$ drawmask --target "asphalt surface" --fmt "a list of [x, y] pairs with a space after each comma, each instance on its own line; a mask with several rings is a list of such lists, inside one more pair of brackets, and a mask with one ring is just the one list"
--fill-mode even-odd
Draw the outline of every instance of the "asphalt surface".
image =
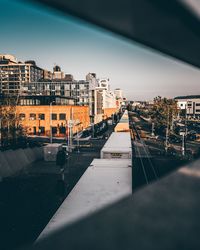
[[[0, 232], [1, 237], [0, 250], [10, 250], [15, 249], [22, 245], [34, 242], [60, 205], [64, 199], [72, 189], [94, 158], [99, 158], [101, 149], [107, 140], [104, 139], [90, 140], [91, 147], [85, 148], [81, 148], [79, 152], [74, 152], [70, 154], [69, 160], [65, 167], [64, 175], [65, 177], [65, 192], [61, 194], [58, 184], [61, 179], [60, 168], [53, 162], [37, 162], [31, 165], [26, 172], [22, 173], [18, 176], [4, 179], [0, 184]], [[113, 126], [109, 126], [109, 130], [105, 132], [109, 135], [113, 130]]]

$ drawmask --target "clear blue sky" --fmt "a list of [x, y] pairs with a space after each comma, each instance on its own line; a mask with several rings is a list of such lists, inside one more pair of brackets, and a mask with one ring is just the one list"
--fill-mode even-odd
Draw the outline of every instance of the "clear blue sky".
[[96, 72], [98, 77], [109, 77], [111, 81], [111, 88], [122, 88], [126, 96], [129, 100], [149, 100], [158, 95], [169, 97], [173, 97], [179, 95], [196, 94], [200, 94], [200, 70], [165, 56], [129, 40], [70, 16], [64, 16], [57, 12], [53, 12], [43, 7], [25, 3], [19, 0], [1, 0], [0, 17], [1, 36], [0, 45], [0, 53], [14, 54], [21, 61], [32, 59], [36, 61], [39, 66], [47, 69], [52, 70], [54, 63], [59, 64], [64, 72], [73, 74], [76, 79], [85, 79], [85, 75], [89, 72]]

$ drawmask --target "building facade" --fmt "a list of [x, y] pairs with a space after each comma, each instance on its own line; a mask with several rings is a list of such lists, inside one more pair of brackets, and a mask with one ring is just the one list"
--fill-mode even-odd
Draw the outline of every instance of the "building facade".
[[26, 134], [31, 135], [48, 136], [50, 135], [50, 131], [51, 127], [53, 136], [58, 137], [63, 137], [67, 136], [70, 125], [74, 134], [86, 128], [90, 125], [89, 108], [85, 106], [79, 107], [80, 106], [62, 105], [54, 105], [50, 106], [44, 105], [37, 105], [27, 106], [23, 106], [17, 106], [16, 110], [21, 124], [26, 132]]
[[8, 94], [12, 94], [14, 95], [19, 94], [21, 90], [22, 84], [27, 84], [27, 85], [31, 82], [33, 82], [38, 81], [44, 77], [44, 71], [42, 68], [38, 67], [34, 61], [26, 61], [25, 63], [17, 61], [17, 60], [14, 56], [10, 55], [0, 55], [0, 93]]
[[116, 95], [116, 99], [122, 99], [123, 101], [123, 92], [120, 88], [116, 88], [114, 91], [115, 95]]
[[181, 96], [175, 97], [176, 102], [177, 100], [177, 105], [180, 110], [185, 110], [186, 115], [189, 117], [198, 118], [200, 119], [200, 95], [191, 95], [189, 96]]

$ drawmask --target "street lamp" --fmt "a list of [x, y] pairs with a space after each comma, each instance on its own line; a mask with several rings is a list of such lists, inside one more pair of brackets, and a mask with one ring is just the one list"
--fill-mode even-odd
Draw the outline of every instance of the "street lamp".
[[79, 140], [78, 131], [79, 133], [78, 129], [78, 127], [76, 133], [77, 131], [77, 145], [78, 153], [80, 153], [80, 147]]
[[39, 123], [38, 134], [40, 137], [41, 130], [40, 125], [40, 121], [41, 119], [40, 114], [38, 118]]
[[167, 122], [166, 131], [165, 146], [165, 150], [167, 153], [169, 145], [169, 140], [168, 142], [169, 138], [169, 107], [167, 107], [168, 111], [167, 112]]
[[55, 101], [51, 101], [50, 104], [50, 142], [52, 145], [52, 139], [53, 141], [52, 136], [52, 104], [56, 102]]

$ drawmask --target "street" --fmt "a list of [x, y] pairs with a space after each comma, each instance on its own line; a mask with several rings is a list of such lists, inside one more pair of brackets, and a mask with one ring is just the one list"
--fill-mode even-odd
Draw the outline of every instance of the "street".
[[[48, 222], [60, 205], [63, 199], [67, 196], [94, 158], [99, 158], [101, 148], [102, 148], [106, 141], [106, 139], [90, 140], [91, 147], [80, 148], [80, 152], [76, 151], [70, 153], [70, 157], [68, 163], [65, 167], [64, 175], [65, 177], [65, 195], [63, 198], [59, 191], [58, 184], [61, 179], [61, 175], [59, 167], [53, 162], [36, 162], [26, 169], [26, 171], [17, 176], [11, 178], [7, 178], [2, 182], [0, 182], [0, 212], [1, 249], [10, 250], [22, 245], [33, 242], [39, 235]], [[110, 134], [113, 130], [113, 126], [109, 126], [109, 128], [106, 132], [106, 134]]]

